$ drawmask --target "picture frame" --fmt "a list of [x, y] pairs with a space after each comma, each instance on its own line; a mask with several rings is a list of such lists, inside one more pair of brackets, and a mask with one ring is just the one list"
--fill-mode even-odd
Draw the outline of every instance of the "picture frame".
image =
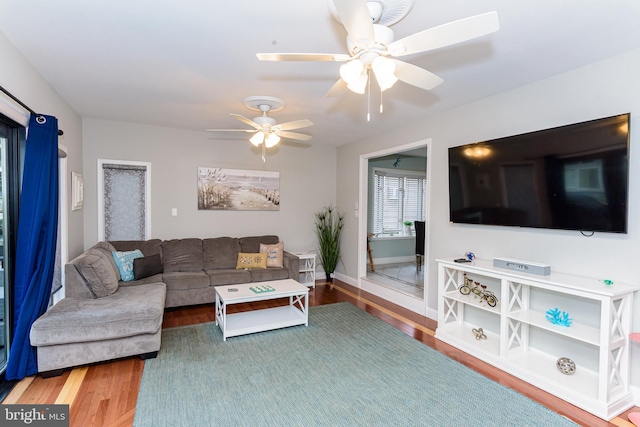
[[198, 167], [197, 180], [198, 210], [250, 211], [280, 211], [280, 172], [230, 169], [205, 167]]
[[72, 171], [71, 173], [72, 183], [72, 202], [71, 207], [72, 211], [81, 210], [83, 206], [83, 178], [81, 173]]

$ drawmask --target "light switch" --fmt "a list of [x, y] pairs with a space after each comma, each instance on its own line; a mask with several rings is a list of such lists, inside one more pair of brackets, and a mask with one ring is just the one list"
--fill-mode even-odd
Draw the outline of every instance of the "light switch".
[[177, 216], [177, 208], [172, 208], [171, 213], [172, 216]]

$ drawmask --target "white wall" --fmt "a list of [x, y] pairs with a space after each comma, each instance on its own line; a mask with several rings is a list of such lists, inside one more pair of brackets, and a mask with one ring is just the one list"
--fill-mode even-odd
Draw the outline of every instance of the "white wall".
[[[59, 138], [59, 142], [68, 149], [67, 166], [67, 194], [71, 194], [71, 171], [82, 172], [82, 124], [81, 119], [73, 110], [38, 73], [16, 48], [0, 33], [0, 84], [29, 107], [37, 112], [57, 117], [59, 129], [64, 130], [64, 135]], [[68, 240], [69, 257], [73, 257], [83, 251], [83, 218], [82, 211], [72, 211], [68, 202], [68, 223], [69, 227]], [[0, 111], [23, 125], [27, 125], [29, 113], [5, 95], [0, 92]]]
[[[337, 198], [338, 208], [346, 211], [358, 197], [358, 168], [360, 155], [427, 138], [432, 138], [431, 160], [430, 209], [427, 223], [429, 239], [427, 248], [428, 286], [425, 313], [435, 313], [437, 306], [437, 271], [435, 259], [440, 257], [461, 256], [467, 251], [474, 251], [479, 258], [488, 259], [499, 256], [551, 264], [553, 271], [569, 273], [633, 284], [640, 284], [635, 258], [640, 248], [640, 81], [640, 49], [489, 98], [420, 121], [412, 125], [366, 141], [351, 144], [338, 149], [338, 182], [342, 183]], [[447, 148], [459, 145], [609, 116], [631, 112], [630, 197], [628, 235], [597, 233], [592, 237], [585, 237], [578, 232], [449, 224]], [[356, 280], [358, 254], [356, 220], [350, 215], [343, 243], [345, 270], [340, 272]], [[640, 347], [632, 345], [633, 384], [640, 385]], [[640, 291], [635, 296], [634, 330], [640, 331]]]
[[[216, 140], [210, 133], [190, 131], [92, 119], [83, 119], [84, 143], [85, 223], [85, 247], [90, 247], [97, 242], [97, 159], [124, 160], [151, 162], [151, 215], [152, 237], [163, 239], [198, 237], [202, 238], [224, 236], [238, 237], [261, 234], [276, 234], [284, 241], [286, 251], [315, 250], [315, 238], [312, 214], [326, 204], [335, 204], [336, 184], [336, 148], [317, 143], [307, 147], [291, 146], [281, 143], [267, 152], [266, 163], [262, 162], [260, 153], [246, 140]], [[279, 211], [197, 211], [197, 167], [215, 167], [238, 169], [276, 171], [280, 173], [281, 202]], [[171, 208], [178, 208], [178, 217], [171, 216]]]

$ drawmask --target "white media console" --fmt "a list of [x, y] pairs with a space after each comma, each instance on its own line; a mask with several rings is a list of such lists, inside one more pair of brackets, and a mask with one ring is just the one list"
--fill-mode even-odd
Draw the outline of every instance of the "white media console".
[[[607, 421], [634, 405], [629, 386], [629, 351], [632, 314], [633, 294], [640, 286], [616, 283], [608, 285], [602, 280], [559, 273], [541, 276], [493, 267], [492, 261], [476, 260], [470, 263], [457, 263], [452, 259], [438, 259], [438, 317], [437, 338], [587, 411]], [[497, 297], [498, 301], [493, 307], [484, 299], [472, 292], [466, 296], [458, 290], [464, 282], [465, 274], [470, 279], [483, 285]], [[551, 323], [546, 317], [546, 311], [555, 308], [568, 313], [573, 322], [568, 327]], [[572, 375], [562, 374], [555, 365], [559, 357], [567, 357], [575, 362], [576, 370]], [[484, 337], [475, 337], [479, 329], [483, 329]]]

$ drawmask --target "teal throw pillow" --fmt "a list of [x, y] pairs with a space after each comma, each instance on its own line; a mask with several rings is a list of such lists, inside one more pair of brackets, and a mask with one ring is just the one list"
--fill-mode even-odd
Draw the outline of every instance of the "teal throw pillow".
[[133, 263], [134, 259], [143, 257], [142, 251], [138, 250], [132, 251], [112, 251], [113, 257], [115, 261], [117, 267], [120, 273], [122, 281], [130, 281], [134, 280], [134, 272]]

